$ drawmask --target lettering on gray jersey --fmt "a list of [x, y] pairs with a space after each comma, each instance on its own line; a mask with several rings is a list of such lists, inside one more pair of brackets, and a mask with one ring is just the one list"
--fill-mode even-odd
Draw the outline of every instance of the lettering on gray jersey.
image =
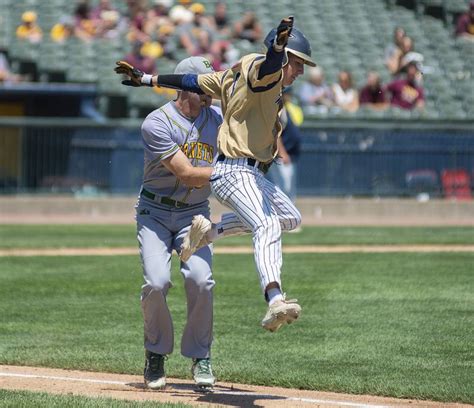
[[174, 102], [170, 102], [155, 110], [148, 115], [142, 125], [141, 131], [144, 148], [144, 173], [143, 188], [160, 196], [171, 197], [176, 200], [192, 204], [199, 203], [206, 200], [210, 194], [210, 187], [206, 186], [199, 189], [191, 189], [182, 184], [160, 161], [171, 156], [180, 148], [190, 160], [194, 166], [212, 166], [217, 154], [217, 133], [222, 121], [222, 116], [220, 108], [213, 106], [202, 109], [200, 115], [192, 122], [181, 114], [176, 108]]

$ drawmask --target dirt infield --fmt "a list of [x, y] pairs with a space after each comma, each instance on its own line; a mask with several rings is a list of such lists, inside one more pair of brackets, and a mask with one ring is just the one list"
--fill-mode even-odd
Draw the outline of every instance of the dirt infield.
[[[283, 253], [388, 253], [405, 252], [409, 253], [416, 252], [474, 252], [474, 245], [339, 245], [333, 246], [317, 245], [283, 246]], [[123, 247], [121, 248], [73, 248], [29, 249], [6, 249], [0, 250], [0, 256], [88, 256], [135, 255], [139, 253], [137, 247]], [[253, 248], [246, 246], [237, 247], [225, 246], [221, 246], [214, 249], [214, 254], [253, 254]]]
[[64, 370], [34, 367], [23, 367], [3, 365], [0, 369], [0, 388], [8, 390], [23, 390], [95, 397], [107, 397], [124, 400], [184, 403], [195, 406], [220, 407], [276, 407], [343, 407], [366, 408], [399, 407], [438, 407], [455, 408], [472, 407], [472, 405], [452, 403], [441, 403], [429, 401], [408, 400], [360, 395], [353, 395], [280, 388], [276, 387], [266, 387], [218, 382], [213, 393], [202, 393], [195, 391], [192, 381], [169, 378], [167, 389], [162, 391], [149, 391], [144, 388], [142, 376]]
[[[382, 253], [405, 252], [474, 252], [474, 245], [338, 245], [334, 246], [324, 245], [293, 245], [283, 247], [283, 252], [289, 254], [298, 254], [305, 253], [322, 254], [326, 253], [330, 254], [357, 253]], [[79, 256], [96, 255], [100, 256], [123, 255], [138, 255], [138, 249], [134, 247], [125, 247], [121, 248], [49, 248], [27, 249], [22, 248], [4, 249], [0, 249], [0, 256]], [[214, 249], [214, 254], [253, 254], [253, 248], [245, 246], [237, 247], [223, 246]]]

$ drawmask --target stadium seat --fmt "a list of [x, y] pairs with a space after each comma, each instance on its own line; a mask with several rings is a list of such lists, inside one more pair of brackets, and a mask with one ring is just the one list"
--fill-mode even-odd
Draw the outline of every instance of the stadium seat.
[[443, 193], [446, 198], [453, 198], [461, 200], [471, 200], [472, 196], [471, 197], [470, 177], [469, 173], [464, 169], [444, 169], [441, 173], [441, 177], [443, 189]]
[[[260, 20], [265, 32], [291, 10], [295, 16], [298, 27], [302, 28], [312, 43], [315, 61], [325, 70], [327, 83], [336, 82], [338, 72], [342, 69], [350, 70], [358, 87], [365, 81], [367, 71], [373, 69], [379, 72], [385, 84], [391, 79], [383, 63], [384, 49], [392, 40], [393, 29], [397, 25], [402, 26], [415, 41], [415, 49], [424, 55], [427, 71], [424, 84], [427, 96], [434, 102], [424, 113], [425, 117], [446, 117], [459, 118], [472, 116], [472, 95], [474, 91], [470, 86], [474, 77], [474, 43], [452, 38], [452, 27], [446, 27], [441, 20], [427, 15], [418, 16], [414, 11], [398, 5], [400, 1], [334, 0], [301, 0], [293, 3], [289, 0], [263, 0], [250, 3], [227, 1], [228, 13], [232, 20], [240, 18], [247, 9], [255, 10]], [[75, 81], [94, 82], [100, 80], [97, 87], [107, 96], [125, 93], [114, 78], [107, 78], [115, 60], [123, 57], [131, 46], [124, 37], [117, 40], [97, 40], [90, 44], [75, 40], [70, 41], [67, 46], [56, 49], [47, 42], [50, 27], [64, 15], [72, 15], [77, 2], [62, 0], [0, 0], [0, 48], [6, 48], [15, 68], [23, 61], [37, 65], [41, 78], [48, 78], [53, 59], [55, 69], [67, 72], [68, 78]], [[15, 30], [23, 12], [29, 8], [38, 12], [38, 21], [44, 32], [45, 43], [34, 46], [16, 41]], [[455, 14], [467, 10], [468, 0], [417, 0], [427, 6], [445, 6], [447, 12]], [[243, 54], [262, 50], [259, 46], [236, 40], [235, 45]], [[166, 63], [158, 60], [159, 70], [169, 71], [174, 68], [175, 62]], [[124, 13], [128, 10], [125, 1], [113, 0], [112, 4]], [[212, 13], [215, 0], [202, 0], [208, 13]], [[409, 117], [411, 113], [395, 111], [387, 114], [396, 117]], [[374, 117], [373, 112], [362, 110], [357, 117]], [[182, 49], [175, 55], [178, 60], [188, 56]], [[99, 0], [91, 0], [91, 6], [97, 5]]]

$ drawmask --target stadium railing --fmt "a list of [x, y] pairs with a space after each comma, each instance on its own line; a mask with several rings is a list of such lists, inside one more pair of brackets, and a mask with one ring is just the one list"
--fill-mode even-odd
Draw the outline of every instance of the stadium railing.
[[[379, 119], [365, 120], [341, 118], [337, 120], [306, 121], [302, 128], [303, 136], [302, 152], [298, 165], [298, 195], [336, 196], [387, 196], [398, 197], [415, 196], [422, 193], [437, 197], [443, 196], [441, 173], [446, 170], [465, 170], [474, 180], [474, 120], [447, 121], [443, 120]], [[57, 193], [89, 195], [114, 194], [136, 194], [141, 182], [143, 166], [143, 152], [140, 133], [141, 119], [113, 120], [99, 123], [86, 119], [64, 119], [0, 117], [0, 194], [43, 193]]]

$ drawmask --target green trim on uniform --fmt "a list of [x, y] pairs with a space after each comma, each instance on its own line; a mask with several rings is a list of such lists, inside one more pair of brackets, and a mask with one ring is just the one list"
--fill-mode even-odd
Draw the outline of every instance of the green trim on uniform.
[[178, 151], [180, 146], [176, 145], [169, 150], [165, 152], [153, 160], [150, 164], [154, 164], [159, 161], [165, 156], [173, 152], [174, 151]]

